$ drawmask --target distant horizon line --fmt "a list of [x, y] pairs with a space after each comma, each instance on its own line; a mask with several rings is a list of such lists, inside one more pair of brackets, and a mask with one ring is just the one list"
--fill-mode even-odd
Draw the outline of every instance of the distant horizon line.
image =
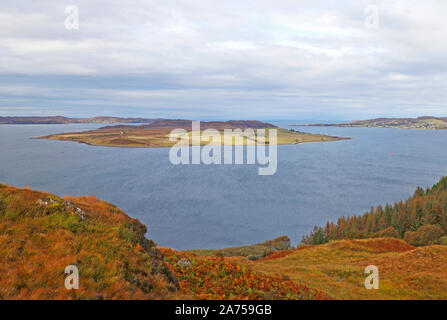
[[369, 118], [358, 119], [360, 118], [342, 119], [337, 119], [333, 118], [329, 119], [324, 117], [320, 118], [249, 118], [245, 117], [239, 118], [228, 118], [218, 117], [214, 118], [210, 117], [185, 118], [177, 117], [158, 117], [136, 116], [114, 116], [106, 115], [84, 116], [66, 116], [58, 114], [59, 115], [49, 115], [45, 116], [37, 115], [0, 115], [0, 118], [55, 118], [78, 119], [82, 120], [89, 119], [108, 118], [129, 119], [155, 120], [159, 119], [168, 120], [191, 120], [214, 121], [227, 121], [248, 120], [271, 121], [292, 121], [296, 120], [301, 121], [349, 121], [363, 120], [384, 119], [408, 119], [431, 118], [446, 119], [447, 116], [434, 116], [428, 115], [412, 116], [372, 116]]

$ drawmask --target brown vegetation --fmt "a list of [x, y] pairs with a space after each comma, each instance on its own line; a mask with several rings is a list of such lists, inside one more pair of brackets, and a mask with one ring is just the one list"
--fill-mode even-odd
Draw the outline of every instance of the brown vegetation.
[[[252, 263], [253, 270], [269, 275], [287, 277], [292, 280], [298, 281], [306, 286], [323, 291], [332, 298], [337, 299], [447, 299], [447, 246], [429, 246], [418, 248], [413, 247], [402, 240], [387, 238], [380, 239], [344, 240], [334, 241], [321, 245], [306, 246], [274, 259], [262, 259]], [[380, 278], [378, 290], [368, 290], [363, 286], [366, 277], [365, 268], [370, 265], [377, 266]]]
[[[438, 185], [426, 191], [419, 190], [405, 203], [396, 206], [399, 210], [389, 210], [391, 221], [403, 221], [400, 210], [409, 215], [408, 226], [415, 225], [417, 220], [423, 223], [413, 231], [399, 228], [400, 224], [383, 228], [379, 222], [386, 219], [379, 212], [352, 220], [342, 218], [344, 228], [334, 225], [329, 228], [329, 234], [322, 228], [318, 239], [331, 235], [358, 235], [376, 237], [372, 239], [335, 240], [319, 245], [303, 245], [291, 250], [289, 239], [285, 236], [252, 246], [204, 251], [182, 252], [166, 248], [157, 248], [153, 242], [145, 238], [146, 227], [137, 220], [132, 219], [116, 207], [91, 196], [62, 198], [46, 193], [0, 185], [0, 299], [266, 299], [447, 299], [447, 246], [431, 244], [445, 242], [442, 204], [446, 183], [444, 178]], [[364, 288], [365, 268], [368, 264], [377, 266], [380, 273], [380, 290], [368, 290]], [[67, 290], [64, 286], [66, 265], [77, 265], [80, 273], [80, 290]], [[403, 232], [407, 241], [417, 246], [428, 245], [423, 247], [416, 247], [400, 239], [384, 238], [379, 236], [401, 237]], [[260, 254], [261, 259], [253, 260], [253, 253]], [[420, 211], [416, 208], [432, 208]]]
[[[176, 288], [176, 279], [162, 260], [160, 253], [153, 242], [145, 238], [146, 227], [137, 220], [132, 219], [116, 207], [93, 197], [68, 198], [64, 199], [46, 193], [0, 185], [0, 299], [159, 299], [171, 297]], [[80, 282], [80, 290], [67, 290], [64, 285], [65, 269], [67, 265], [75, 265], [79, 268]]]

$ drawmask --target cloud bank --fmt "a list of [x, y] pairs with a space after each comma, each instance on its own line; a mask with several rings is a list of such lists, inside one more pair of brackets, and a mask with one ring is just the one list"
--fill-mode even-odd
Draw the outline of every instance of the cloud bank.
[[[447, 2], [443, 0], [415, 1], [314, 0], [310, 1], [286, 0], [249, 0], [206, 1], [186, 0], [70, 1], [48, 0], [36, 1], [17, 0], [0, 3], [0, 115], [60, 115], [77, 116], [111, 115], [185, 118], [262, 119], [351, 119], [387, 116], [447, 115]], [[79, 10], [79, 30], [68, 30], [65, 26], [67, 5], [75, 5]], [[364, 24], [371, 18], [371, 7], [378, 10], [374, 28]]]

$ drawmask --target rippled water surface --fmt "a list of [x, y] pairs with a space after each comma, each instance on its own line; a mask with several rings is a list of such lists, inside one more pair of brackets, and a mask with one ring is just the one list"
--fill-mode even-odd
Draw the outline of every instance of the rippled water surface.
[[[148, 237], [162, 245], [179, 249], [200, 248], [216, 248], [256, 243], [285, 234], [291, 237], [295, 245], [316, 224], [321, 224], [347, 214], [364, 213], [370, 206], [407, 198], [417, 186], [430, 186], [447, 174], [447, 131], [434, 131], [356, 128], [300, 127], [296, 129], [304, 131], [351, 137], [352, 140], [278, 147], [278, 170], [274, 176], [257, 176], [257, 166], [241, 165], [203, 165], [173, 166], [169, 160], [169, 149], [147, 149], [96, 147], [69, 142], [29, 139], [33, 137], [55, 133], [92, 129], [102, 125], [92, 124], [69, 124], [65, 125], [0, 125], [0, 182], [50, 191], [59, 195], [79, 195], [94, 194], [99, 198], [113, 203], [148, 226]], [[284, 127], [294, 121], [280, 123]]]

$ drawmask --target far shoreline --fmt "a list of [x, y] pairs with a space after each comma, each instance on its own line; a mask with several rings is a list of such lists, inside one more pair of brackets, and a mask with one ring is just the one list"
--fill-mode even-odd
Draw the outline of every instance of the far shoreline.
[[325, 123], [303, 124], [291, 124], [292, 127], [332, 127], [355, 128], [379, 128], [402, 129], [427, 130], [447, 130], [447, 118], [444, 117], [421, 116], [423, 117], [411, 118], [380, 118], [365, 120], [359, 120], [335, 123]]

